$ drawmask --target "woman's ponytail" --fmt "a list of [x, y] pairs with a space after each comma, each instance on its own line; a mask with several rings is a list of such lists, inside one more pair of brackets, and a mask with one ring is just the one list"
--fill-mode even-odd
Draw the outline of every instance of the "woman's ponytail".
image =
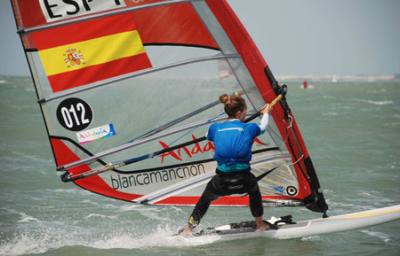
[[242, 111], [246, 108], [246, 104], [244, 99], [241, 97], [241, 93], [237, 92], [233, 93], [235, 94], [230, 95], [226, 94], [222, 94], [219, 98], [220, 102], [224, 104], [224, 108], [227, 115], [231, 118], [236, 118], [236, 116], [237, 112]]

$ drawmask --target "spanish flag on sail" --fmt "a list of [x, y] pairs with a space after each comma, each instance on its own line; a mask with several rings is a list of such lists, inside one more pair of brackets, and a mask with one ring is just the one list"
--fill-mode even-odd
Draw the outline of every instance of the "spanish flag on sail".
[[105, 79], [151, 67], [151, 64], [133, 20], [132, 14], [124, 14], [105, 18], [86, 21], [53, 28], [40, 31], [33, 32], [30, 38], [38, 51], [43, 66], [51, 86], [53, 92], [61, 91]]

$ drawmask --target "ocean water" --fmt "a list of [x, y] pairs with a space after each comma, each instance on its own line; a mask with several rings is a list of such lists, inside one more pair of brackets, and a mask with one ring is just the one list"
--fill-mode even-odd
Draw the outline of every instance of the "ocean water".
[[[70, 184], [62, 184], [57, 175], [34, 90], [30, 79], [18, 77], [0, 77], [0, 255], [207, 255], [229, 255], [233, 256], [256, 255], [308, 255], [400, 255], [400, 221], [393, 222], [359, 230], [287, 240], [276, 240], [264, 238], [248, 239], [236, 241], [218, 241], [217, 236], [189, 240], [169, 235], [184, 224], [192, 208], [178, 207], [145, 207], [114, 200], [90, 193]], [[400, 204], [400, 82], [363, 82], [313, 83], [314, 89], [300, 90], [300, 82], [289, 82], [288, 101], [301, 129], [315, 166], [332, 215]], [[250, 215], [248, 208], [219, 208], [211, 208], [202, 222], [203, 227], [248, 219]], [[296, 220], [321, 217], [320, 215], [301, 208], [265, 208], [266, 215], [293, 214]]]

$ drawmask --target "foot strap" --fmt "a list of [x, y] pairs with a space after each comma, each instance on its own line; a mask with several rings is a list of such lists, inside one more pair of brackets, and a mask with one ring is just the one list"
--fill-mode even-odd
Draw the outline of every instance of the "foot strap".
[[269, 229], [273, 230], [277, 230], [278, 229], [278, 225], [277, 224], [273, 224], [269, 222], [264, 220], [264, 223], [268, 225], [269, 227]]

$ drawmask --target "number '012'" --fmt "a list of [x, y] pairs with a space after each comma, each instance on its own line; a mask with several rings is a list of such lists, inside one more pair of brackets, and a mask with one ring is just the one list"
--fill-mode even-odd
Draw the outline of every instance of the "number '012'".
[[65, 129], [73, 131], [80, 131], [88, 127], [92, 120], [92, 111], [89, 105], [84, 101], [78, 98], [69, 98], [62, 101], [59, 105], [57, 109], [57, 118], [59, 122]]

